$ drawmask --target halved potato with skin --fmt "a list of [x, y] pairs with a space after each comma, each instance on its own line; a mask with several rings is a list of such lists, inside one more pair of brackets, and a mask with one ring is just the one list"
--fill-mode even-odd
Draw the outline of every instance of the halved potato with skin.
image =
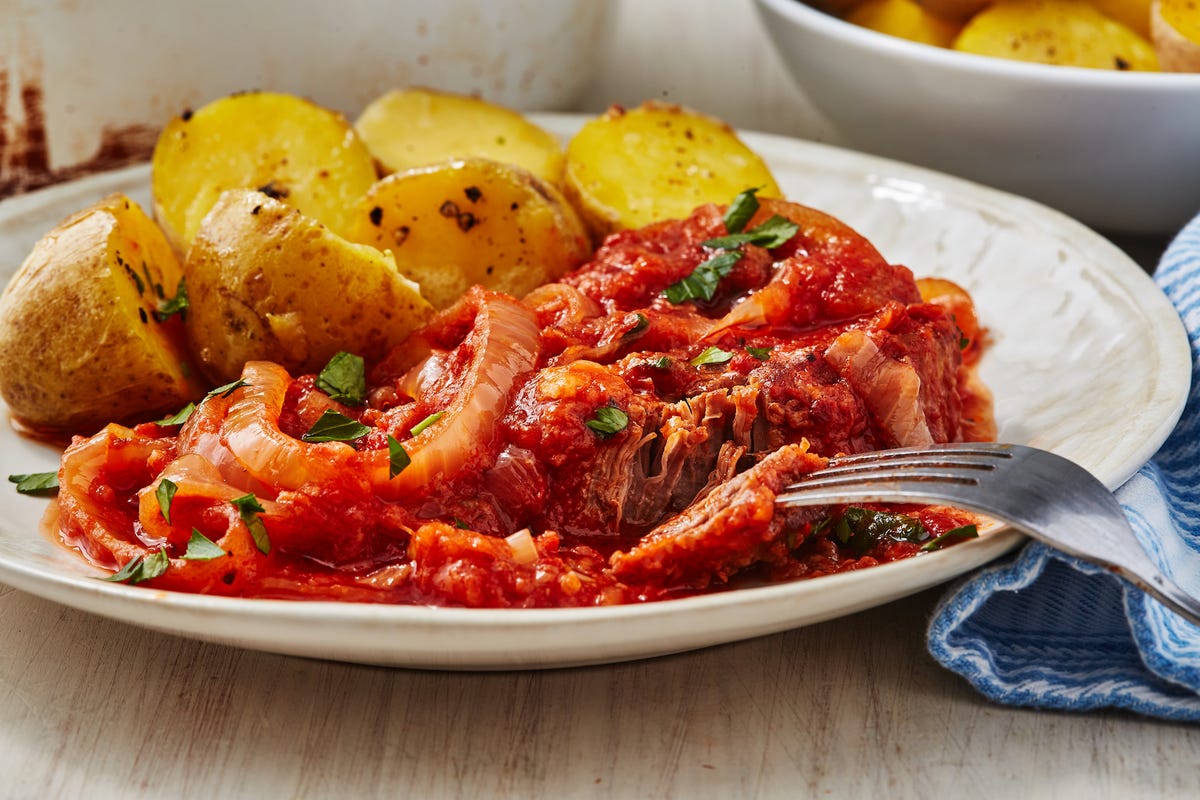
[[520, 296], [544, 283], [553, 281], [583, 262], [591, 254], [587, 234], [576, 213], [557, 190], [519, 167], [483, 159], [466, 159], [396, 173], [378, 182], [362, 200], [349, 238], [393, 253], [399, 272], [420, 284], [423, 295], [437, 308], [446, 308], [474, 284]]
[[114, 194], [66, 219], [37, 243], [0, 298], [0, 393], [19, 422], [36, 429], [73, 433], [91, 432], [109, 420], [130, 421], [177, 409], [203, 392], [188, 361], [177, 313], [182, 269], [161, 231], [138, 205], [122, 194]]
[[400, 275], [390, 254], [346, 241], [315, 220], [260, 192], [242, 189], [223, 193], [200, 227], [184, 265], [191, 306], [186, 323], [189, 344], [199, 364], [213, 382], [222, 383], [237, 378], [247, 360], [273, 360], [294, 374], [318, 371], [335, 353], [345, 350], [375, 362], [427, 320], [432, 311], [415, 284]]
[[568, 143], [565, 192], [597, 238], [617, 230], [641, 227], [663, 219], [682, 219], [698, 206], [708, 202], [727, 203], [741, 191], [758, 186], [761, 197], [780, 197], [780, 190], [765, 163], [739, 139], [726, 123], [674, 105], [650, 102], [629, 110], [614, 105], [600, 116], [588, 121]]
[[179, 254], [185, 253], [206, 214], [224, 190], [238, 188], [258, 189], [284, 201], [339, 233], [343, 232], [354, 204], [377, 178], [373, 157], [344, 116], [294, 95], [250, 91], [225, 97], [171, 119], [160, 135], [152, 159], [152, 186], [155, 216]]
[[517, 111], [474, 97], [420, 88], [410, 88], [386, 93], [368, 105], [355, 122], [355, 129], [387, 173], [458, 159], [479, 157], [519, 166], [555, 186], [561, 186], [565, 157], [562, 146], [557, 137], [534, 124]]

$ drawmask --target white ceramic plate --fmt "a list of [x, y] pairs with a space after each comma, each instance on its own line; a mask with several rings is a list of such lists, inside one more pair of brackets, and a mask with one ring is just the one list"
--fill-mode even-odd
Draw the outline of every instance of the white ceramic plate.
[[[868, 236], [890, 260], [958, 281], [972, 293], [993, 339], [981, 372], [995, 392], [1000, 439], [1048, 448], [1087, 466], [1110, 487], [1118, 486], [1152, 455], [1178, 419], [1188, 389], [1191, 359], [1182, 326], [1172, 307], [1142, 270], [1115, 247], [1086, 228], [1037, 204], [918, 168], [800, 141], [746, 133], [745, 140], [766, 158], [789, 197], [836, 214]], [[377, 664], [463, 669], [546, 667], [595, 663], [658, 655], [752, 637], [822, 621], [887, 602], [958, 576], [1013, 548], [1021, 537], [1005, 529], [936, 553], [859, 572], [638, 606], [549, 610], [482, 610], [231, 599], [164, 592], [97, 581], [97, 573], [38, 530], [47, 503], [0, 486], [0, 581], [73, 607], [175, 634], [274, 652]], [[140, 167], [82, 180], [0, 203], [0, 279], [7, 280], [38, 237], [67, 215], [111, 191], [122, 190], [148, 207], [148, 169]], [[0, 470], [4, 475], [56, 469], [58, 453], [0, 426]], [[544, 116], [539, 121], [564, 134], [579, 124], [572, 116]]]

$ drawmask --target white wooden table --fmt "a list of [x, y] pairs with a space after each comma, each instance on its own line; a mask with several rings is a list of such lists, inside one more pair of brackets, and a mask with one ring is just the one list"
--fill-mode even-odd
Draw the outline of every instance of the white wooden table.
[[[699, 652], [629, 664], [558, 671], [478, 674], [406, 671], [288, 658], [180, 639], [88, 615], [0, 586], [0, 798], [414, 797], [753, 798], [796, 797], [1147, 798], [1200, 796], [1200, 729], [1113, 712], [1084, 715], [1011, 709], [990, 704], [927, 657], [923, 629], [940, 589], [822, 625]], [[745, 2], [623, 2], [614, 29], [607, 32], [608, 61], [581, 108], [659, 97], [703, 108], [743, 127], [829, 139], [828, 132], [783, 74]]]

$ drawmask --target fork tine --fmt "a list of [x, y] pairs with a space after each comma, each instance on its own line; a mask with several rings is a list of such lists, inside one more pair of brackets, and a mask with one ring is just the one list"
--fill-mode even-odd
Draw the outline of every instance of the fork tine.
[[1109, 569], [1150, 594], [1192, 623], [1200, 626], [1200, 600], [1171, 581], [1145, 553], [1113, 494], [1085, 469], [1053, 453], [1025, 446], [984, 443], [937, 445], [927, 448], [906, 448], [830, 459], [829, 467], [802, 477], [775, 497], [779, 505], [838, 505], [856, 502], [885, 503], [943, 503], [994, 518], [1064, 552]]

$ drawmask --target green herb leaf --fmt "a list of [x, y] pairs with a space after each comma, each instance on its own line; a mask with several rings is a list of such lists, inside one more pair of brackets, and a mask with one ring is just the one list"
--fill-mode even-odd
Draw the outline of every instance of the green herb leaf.
[[117, 573], [99, 579], [104, 581], [134, 585], [162, 575], [170, 565], [165, 550], [160, 549], [146, 556], [133, 559], [124, 565]]
[[308, 431], [302, 435], [301, 440], [308, 442], [351, 442], [363, 437], [370, 432], [371, 428], [328, 408]]
[[163, 426], [169, 426], [182, 425], [190, 418], [196, 407], [195, 403], [190, 402], [179, 411], [172, 415], [156, 421], [156, 424]]
[[669, 302], [677, 305], [689, 300], [698, 300], [709, 301], [713, 298], [719, 281], [730, 273], [733, 267], [742, 257], [741, 252], [724, 252], [699, 264], [690, 275], [665, 289], [663, 294]]
[[444, 415], [444, 411], [438, 411], [428, 416], [411, 428], [410, 432], [412, 436], [416, 436], [439, 420]]
[[7, 480], [15, 484], [17, 493], [32, 495], [52, 495], [56, 493], [59, 487], [57, 471], [37, 473], [9, 475]]
[[689, 362], [692, 366], [699, 366], [718, 365], [726, 363], [732, 359], [733, 353], [721, 349], [715, 346], [708, 347]]
[[610, 403], [609, 405], [602, 406], [596, 410], [592, 419], [587, 420], [584, 424], [603, 438], [608, 438], [623, 430], [627, 427], [629, 419], [626, 413]]
[[977, 526], [973, 524], [967, 524], [949, 530], [926, 543], [919, 550], [923, 552], [930, 552], [935, 551], [958, 541], [977, 538], [978, 534]]
[[734, 234], [742, 232], [745, 226], [758, 210], [759, 206], [756, 194], [762, 187], [754, 187], [746, 190], [738, 194], [730, 204], [724, 216], [724, 221], [726, 229], [729, 234]]
[[197, 528], [192, 528], [191, 535], [185, 552], [181, 558], [188, 560], [206, 561], [228, 555], [225, 551], [214, 542], [206, 537]]
[[857, 557], [861, 557], [881, 543], [888, 541], [899, 541], [920, 542], [929, 539], [929, 533], [919, 519], [904, 514], [866, 509], [859, 507], [847, 507], [842, 516], [834, 525], [833, 534], [840, 544], [850, 546]]
[[705, 247], [731, 250], [746, 244], [753, 244], [768, 249], [779, 247], [791, 239], [799, 231], [799, 225], [779, 215], [775, 215], [748, 232], [738, 233], [712, 239], [702, 242]]
[[362, 405], [366, 397], [366, 381], [364, 360], [358, 356], [344, 351], [335, 354], [321, 371], [314, 384], [336, 401], [355, 406]]
[[171, 298], [160, 304], [155, 313], [156, 319], [161, 322], [176, 314], [180, 314], [182, 318], [186, 318], [186, 312], [189, 307], [189, 301], [185, 281], [182, 276], [178, 284], [176, 294]]
[[765, 361], [769, 359], [773, 347], [755, 347], [747, 346], [745, 348], [746, 352], [758, 360]]
[[643, 314], [639, 312], [636, 315], [636, 322], [633, 328], [627, 331], [622, 335], [622, 339], [628, 340], [639, 335], [649, 328], [649, 319]]
[[265, 525], [257, 515], [265, 511], [253, 493], [242, 496], [229, 501], [239, 510], [240, 517], [249, 530], [257, 548], [264, 554], [270, 553], [270, 544]]
[[240, 379], [216, 388], [207, 393], [204, 399], [216, 397], [224, 398], [230, 395], [239, 388], [250, 385], [243, 379]]
[[389, 434], [387, 438], [389, 453], [389, 479], [394, 478], [410, 465], [411, 459], [409, 455], [399, 441]]
[[176, 484], [169, 479], [163, 478], [159, 483], [155, 493], [162, 515], [169, 525], [170, 523], [170, 507], [178, 488]]
[[650, 366], [659, 369], [669, 369], [672, 360], [667, 356], [663, 355], [645, 362]]

